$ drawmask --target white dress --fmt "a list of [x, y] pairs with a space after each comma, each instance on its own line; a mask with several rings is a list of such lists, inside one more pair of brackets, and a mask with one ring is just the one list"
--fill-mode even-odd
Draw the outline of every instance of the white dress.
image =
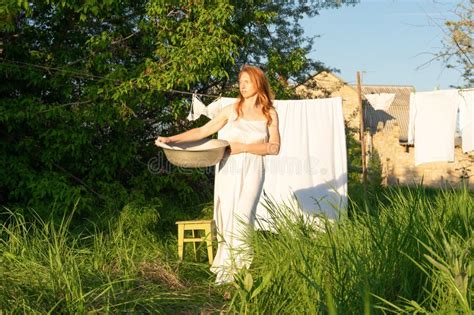
[[[254, 225], [256, 209], [263, 186], [264, 176], [264, 156], [250, 153], [241, 153], [239, 154], [231, 155], [221, 161], [216, 167], [214, 195], [214, 219], [216, 223], [219, 244], [211, 269], [216, 275], [216, 283], [221, 284], [233, 281], [233, 276], [244, 267], [249, 267], [252, 259], [251, 250], [245, 242], [246, 231]], [[263, 143], [268, 141], [267, 120], [247, 120], [238, 117], [234, 109], [227, 123], [219, 133], [219, 138], [232, 142], [251, 143]]]

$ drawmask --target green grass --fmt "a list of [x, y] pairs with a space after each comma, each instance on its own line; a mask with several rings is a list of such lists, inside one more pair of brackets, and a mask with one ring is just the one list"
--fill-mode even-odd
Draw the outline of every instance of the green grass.
[[72, 214], [64, 218], [59, 224], [44, 221], [37, 216], [28, 222], [20, 213], [8, 212], [9, 217], [0, 228], [0, 272], [2, 280], [0, 284], [0, 309], [8, 313], [119, 313], [123, 312], [146, 313], [194, 312], [215, 299], [205, 283], [209, 282], [209, 272], [204, 264], [178, 264], [175, 254], [176, 243], [169, 239], [160, 239], [152, 229], [158, 221], [157, 213], [149, 208], [129, 208], [125, 207], [118, 219], [109, 221], [109, 228], [104, 231], [94, 231], [89, 233], [73, 234], [71, 224]]
[[[125, 207], [116, 218], [102, 217], [96, 224], [75, 222], [74, 211], [61, 219], [50, 220], [5, 209], [0, 233], [0, 310], [9, 313], [139, 313], [218, 314], [223, 310], [233, 313], [254, 314], [348, 314], [413, 313], [463, 314], [472, 312], [473, 303], [474, 243], [474, 197], [466, 190], [429, 190], [418, 187], [385, 189], [369, 195], [371, 200], [353, 199], [350, 215], [332, 223], [322, 218], [312, 224], [297, 214], [297, 204], [277, 205], [269, 202], [268, 206], [273, 215], [280, 219], [273, 226], [273, 232], [254, 232], [248, 237], [254, 249], [254, 259], [251, 268], [242, 272], [232, 286], [217, 287], [205, 261], [193, 262], [189, 255], [184, 262], [177, 262], [175, 218], [185, 219], [210, 217], [212, 204], [200, 205], [186, 214], [144, 203], [132, 203]], [[231, 299], [224, 301], [224, 291], [230, 291]]]
[[334, 223], [321, 219], [320, 224], [309, 224], [300, 216], [292, 214], [296, 205], [276, 205], [269, 202], [268, 206], [278, 223], [273, 224], [274, 233], [255, 232], [250, 237], [255, 253], [252, 269], [243, 272], [238, 282], [232, 310], [241, 313], [270, 314], [313, 314], [320, 313], [337, 314], [404, 313], [441, 313], [466, 314], [472, 312], [474, 293], [473, 287], [474, 251], [474, 200], [468, 191], [428, 191], [422, 188], [408, 189], [388, 189], [378, 202], [373, 202], [377, 207], [371, 209], [352, 204], [352, 215]]

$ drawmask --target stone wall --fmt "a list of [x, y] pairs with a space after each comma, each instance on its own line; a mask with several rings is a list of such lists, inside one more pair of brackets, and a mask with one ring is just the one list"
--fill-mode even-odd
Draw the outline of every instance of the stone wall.
[[466, 182], [472, 190], [474, 187], [474, 176], [470, 176], [474, 171], [474, 154], [464, 154], [459, 146], [455, 148], [455, 162], [444, 162], [428, 163], [415, 166], [414, 152], [415, 148], [403, 146], [399, 144], [399, 128], [396, 124], [392, 130], [386, 130], [382, 128], [378, 128], [377, 132], [373, 135], [371, 140], [367, 144], [372, 146], [372, 150], [378, 153], [381, 163], [383, 182], [386, 185], [392, 185], [396, 184], [405, 185], [414, 185], [422, 183], [425, 186], [437, 188], [444, 187], [460, 187]]

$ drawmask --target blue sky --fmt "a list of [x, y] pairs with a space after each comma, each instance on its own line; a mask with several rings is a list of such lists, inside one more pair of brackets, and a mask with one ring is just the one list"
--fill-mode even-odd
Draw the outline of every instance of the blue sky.
[[348, 82], [353, 84], [356, 80], [356, 71], [362, 71], [362, 84], [413, 85], [417, 91], [428, 91], [436, 88], [445, 89], [452, 85], [462, 84], [462, 80], [460, 72], [453, 69], [446, 69], [442, 62], [436, 61], [429, 62], [442, 47], [442, 40], [445, 35], [442, 29], [443, 21], [454, 16], [452, 12], [459, 0], [361, 0], [358, 5], [333, 9], [322, 10], [318, 16], [311, 18], [305, 18], [302, 23], [307, 35], [320, 35], [314, 42], [311, 57], [341, 71], [338, 75]]

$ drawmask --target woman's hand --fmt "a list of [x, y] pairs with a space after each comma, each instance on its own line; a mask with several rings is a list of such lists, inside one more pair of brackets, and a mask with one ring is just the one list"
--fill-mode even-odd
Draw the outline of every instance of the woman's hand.
[[229, 142], [230, 146], [230, 154], [232, 155], [241, 153], [245, 153], [246, 151], [246, 144], [238, 142]]
[[172, 142], [171, 137], [163, 137], [159, 136], [155, 141], [155, 145], [158, 145], [159, 142], [164, 143], [168, 143]]

